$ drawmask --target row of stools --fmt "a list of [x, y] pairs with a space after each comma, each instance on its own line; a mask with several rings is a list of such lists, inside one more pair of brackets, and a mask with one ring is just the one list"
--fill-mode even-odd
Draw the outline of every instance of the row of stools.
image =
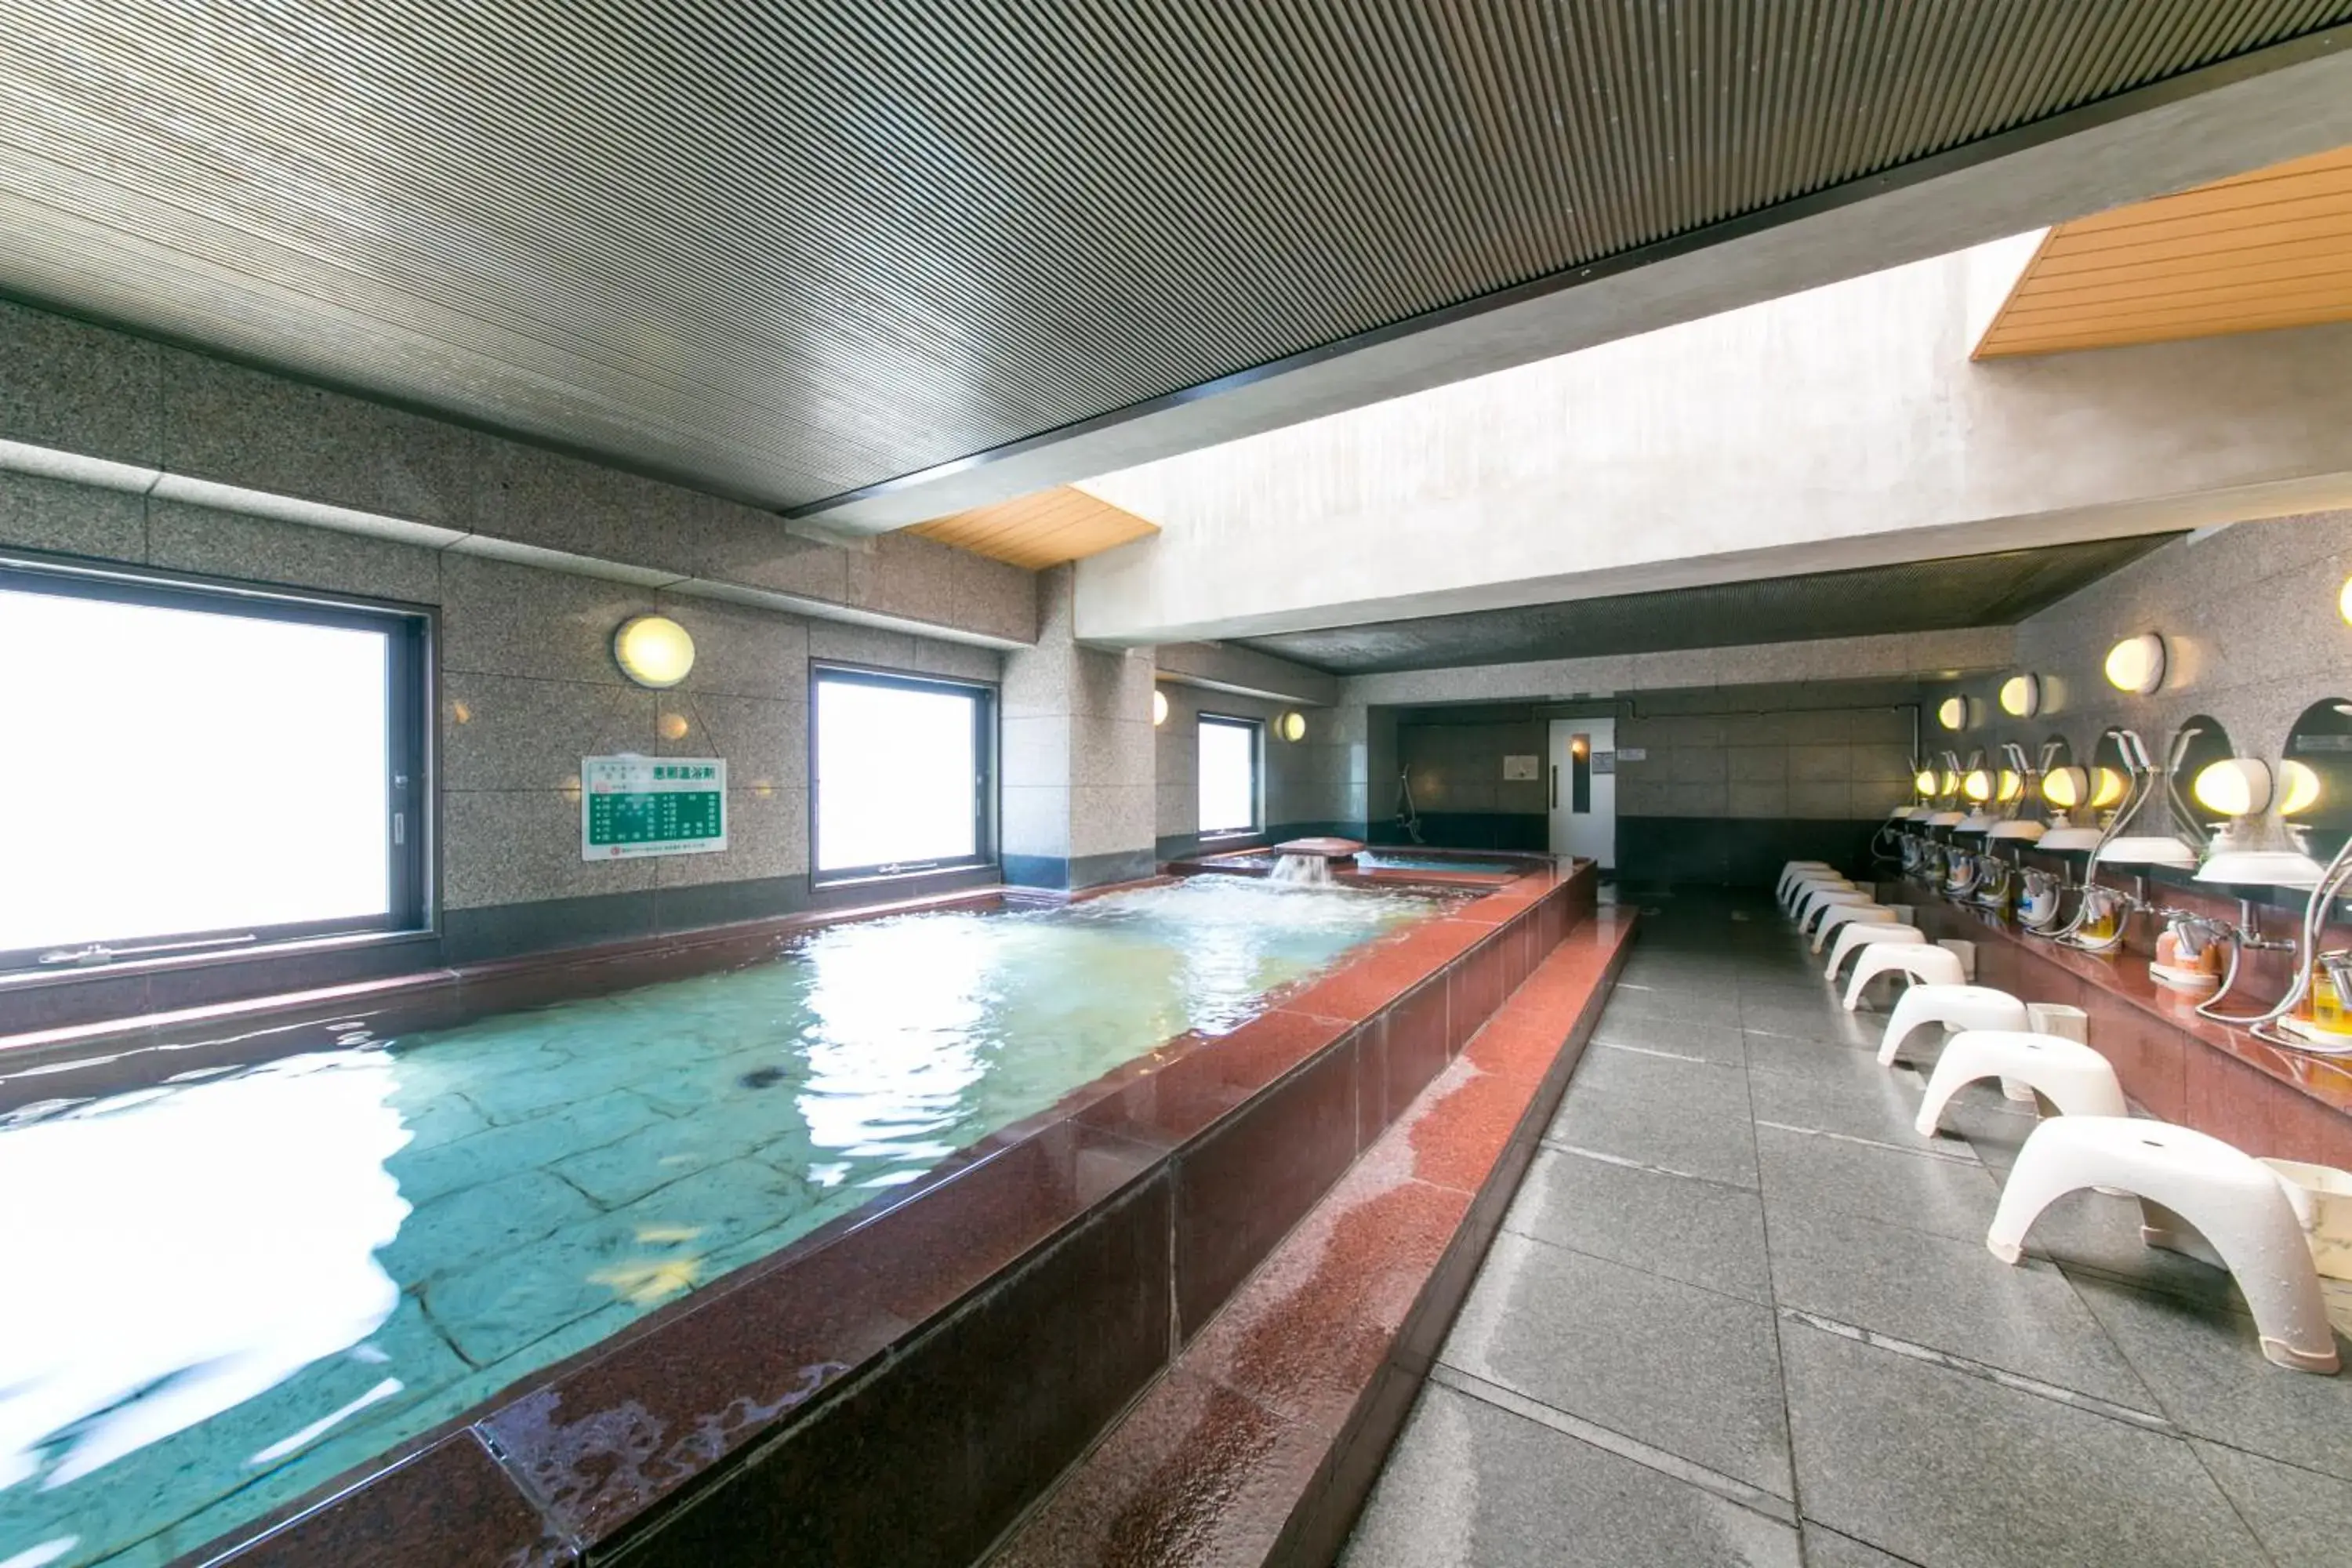
[[1933, 1137], [1954, 1095], [1969, 1084], [1992, 1078], [2029, 1091], [2044, 1112], [2009, 1173], [1986, 1242], [1995, 1256], [2015, 1266], [2030, 1226], [2055, 1199], [2085, 1186], [2137, 1197], [2143, 1206], [2142, 1239], [2230, 1270], [2247, 1299], [2266, 1359], [2284, 1368], [2332, 1374], [2340, 1363], [2309, 1244], [2281, 1180], [2262, 1162], [2207, 1133], [2131, 1115], [2111, 1064], [2089, 1045], [2032, 1028], [2026, 1003], [1999, 989], [1969, 984], [1960, 958], [1824, 862], [1793, 860], [1784, 868], [1776, 892], [1814, 952], [1832, 948], [1824, 976], [1834, 984], [1850, 959], [1854, 965], [1842, 1004], [1854, 1012], [1872, 980], [1892, 974], [1906, 984], [1887, 1019], [1876, 1060], [1891, 1067], [1915, 1031], [1931, 1025], [1953, 1031], [1935, 1063], [1915, 1125], [1921, 1137]]

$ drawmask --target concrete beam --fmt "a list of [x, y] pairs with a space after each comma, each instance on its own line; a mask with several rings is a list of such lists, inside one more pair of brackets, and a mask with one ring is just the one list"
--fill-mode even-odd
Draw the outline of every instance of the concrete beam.
[[1078, 629], [1089, 640], [1139, 643], [1237, 637], [1902, 562], [2322, 510], [2352, 504], [2352, 324], [1997, 362], [1969, 362], [1970, 322], [2016, 269], [2017, 247], [1998, 244], [1927, 260], [1090, 481], [1116, 502], [1162, 522], [1161, 536], [1080, 563]]
[[1338, 702], [1339, 679], [1336, 676], [1250, 648], [1212, 643], [1163, 645], [1155, 649], [1155, 679], [1304, 706], [1328, 707]]
[[2334, 32], [2255, 53], [1800, 200], [1369, 335], [805, 508], [799, 513], [843, 529], [887, 530], [1638, 334], [2352, 142], [2352, 32]]

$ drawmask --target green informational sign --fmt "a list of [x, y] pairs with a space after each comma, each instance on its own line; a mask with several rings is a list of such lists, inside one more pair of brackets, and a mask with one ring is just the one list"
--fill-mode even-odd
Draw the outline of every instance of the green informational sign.
[[719, 851], [726, 849], [726, 764], [723, 759], [614, 756], [583, 759], [582, 844], [583, 860]]

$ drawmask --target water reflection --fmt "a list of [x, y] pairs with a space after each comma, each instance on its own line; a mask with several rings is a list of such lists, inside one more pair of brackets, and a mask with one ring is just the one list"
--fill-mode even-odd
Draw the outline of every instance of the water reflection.
[[49, 1101], [0, 1121], [0, 1565], [88, 1564], [133, 1546], [143, 1563], [186, 1552], [817, 1226], [1187, 1028], [1226, 1030], [1261, 1006], [1265, 989], [1314, 972], [1369, 936], [1437, 911], [1442, 901], [1348, 890], [1290, 890], [1216, 876], [1055, 910], [922, 915], [817, 931], [780, 961], [489, 1018], [386, 1044], [355, 1023], [331, 1028], [342, 1047], [249, 1069], [215, 1069], [96, 1103]]
[[[407, 1137], [389, 1105], [393, 1071], [381, 1052], [337, 1053], [291, 1059], [242, 1076], [96, 1102], [0, 1131], [0, 1254], [16, 1280], [0, 1298], [0, 1521], [19, 1511], [10, 1491], [67, 1489], [135, 1451], [193, 1427], [278, 1384], [310, 1363], [361, 1343], [393, 1314], [399, 1289], [374, 1258], [410, 1212], [383, 1164]], [[300, 1431], [278, 1434], [253, 1458], [264, 1464], [308, 1440]]]

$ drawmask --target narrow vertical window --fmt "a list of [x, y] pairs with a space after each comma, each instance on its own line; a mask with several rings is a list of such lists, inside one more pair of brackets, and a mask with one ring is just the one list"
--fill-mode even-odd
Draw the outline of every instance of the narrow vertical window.
[[1258, 721], [1206, 715], [1200, 718], [1198, 733], [1199, 830], [1202, 835], [1245, 833], [1260, 828], [1260, 764], [1263, 727]]

